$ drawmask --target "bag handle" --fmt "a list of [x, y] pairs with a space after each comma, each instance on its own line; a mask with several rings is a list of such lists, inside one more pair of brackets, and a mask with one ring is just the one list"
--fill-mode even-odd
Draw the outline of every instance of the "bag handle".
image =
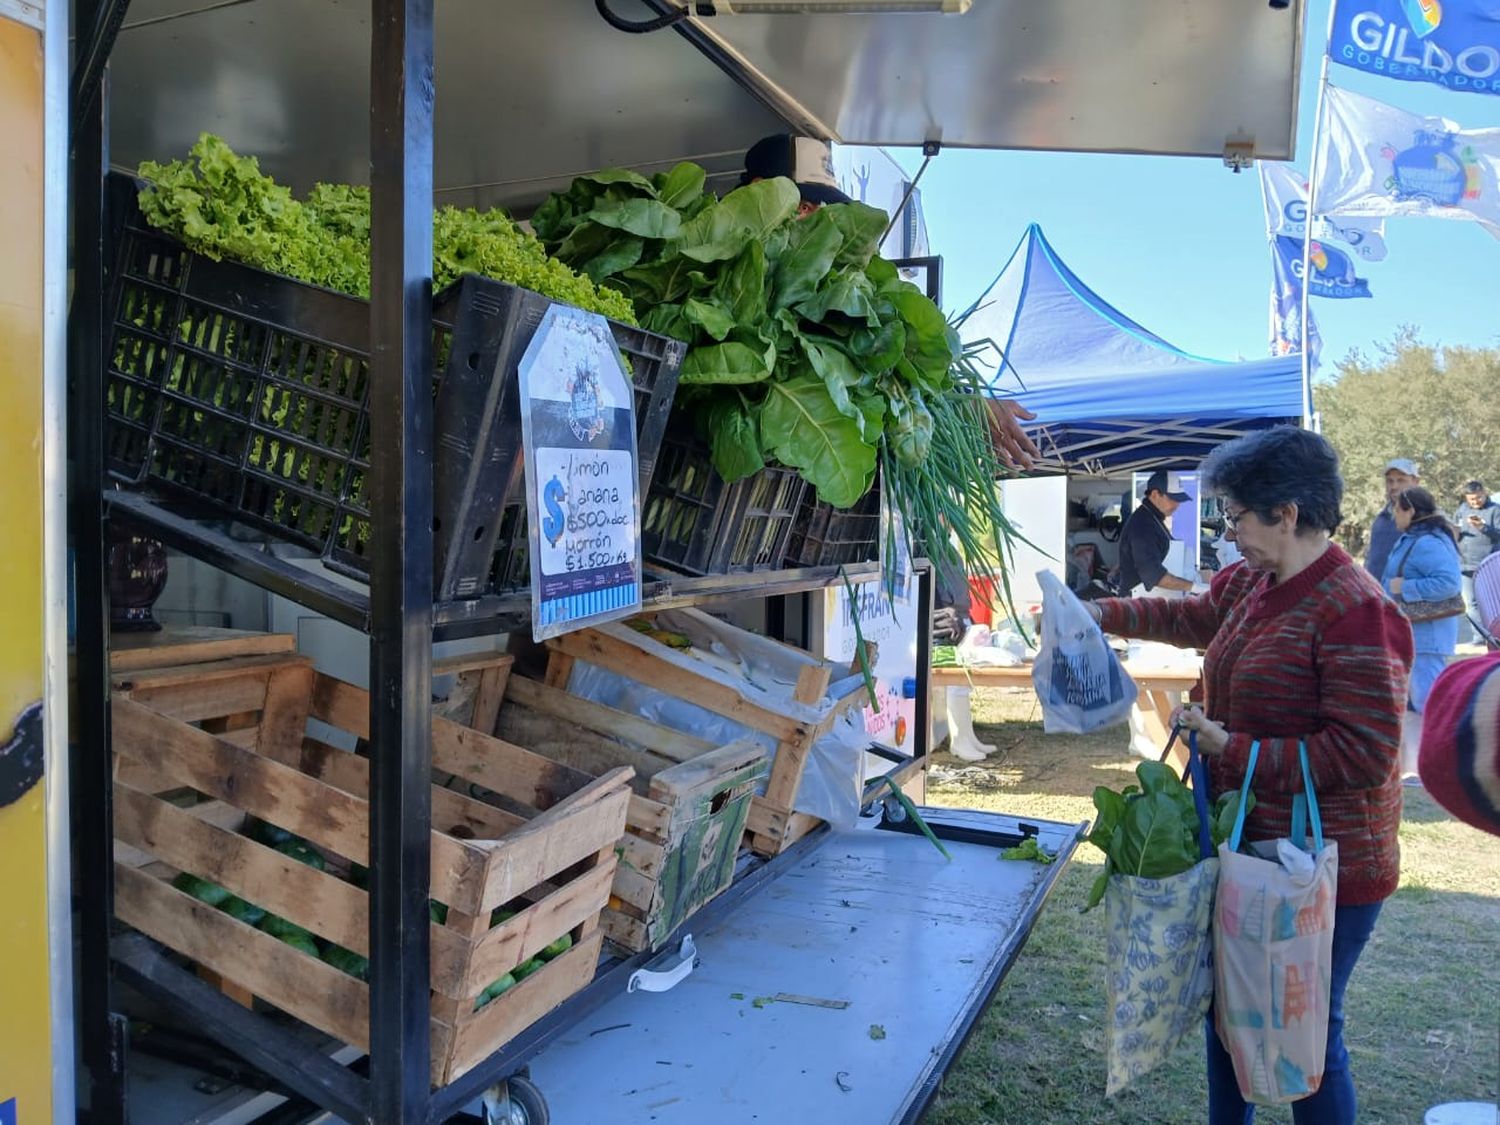
[[[1299, 762], [1304, 784], [1305, 793], [1296, 795], [1293, 802], [1291, 838], [1295, 841], [1300, 837], [1305, 840], [1306, 824], [1303, 818], [1310, 820], [1312, 826], [1315, 852], [1323, 851], [1324, 843], [1321, 817], [1312, 781], [1305, 741], [1299, 739]], [[1247, 764], [1246, 775], [1240, 791], [1240, 800], [1233, 829], [1228, 842], [1231, 852], [1238, 852], [1241, 844], [1251, 784], [1259, 755], [1260, 741], [1252, 742]]]
[[1198, 748], [1198, 731], [1190, 730], [1188, 737], [1188, 761], [1184, 779], [1190, 774], [1195, 805], [1198, 816], [1198, 834], [1201, 858], [1210, 858], [1215, 854], [1210, 830], [1211, 812], [1207, 796], [1208, 790], [1207, 769]]
[[1315, 853], [1323, 851], [1324, 841], [1320, 812], [1310, 773], [1310, 765], [1304, 742], [1299, 741], [1299, 752], [1300, 766], [1304, 782], [1304, 793], [1296, 795], [1293, 802], [1291, 836], [1292, 841], [1305, 850], [1307, 823], [1311, 823]]

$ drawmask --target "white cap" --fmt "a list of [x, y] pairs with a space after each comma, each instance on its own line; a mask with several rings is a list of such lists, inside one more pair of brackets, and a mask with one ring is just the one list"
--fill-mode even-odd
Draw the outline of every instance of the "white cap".
[[1418, 466], [1413, 460], [1402, 458], [1393, 458], [1386, 464], [1385, 472], [1398, 471], [1413, 477], [1420, 477], [1420, 471]]

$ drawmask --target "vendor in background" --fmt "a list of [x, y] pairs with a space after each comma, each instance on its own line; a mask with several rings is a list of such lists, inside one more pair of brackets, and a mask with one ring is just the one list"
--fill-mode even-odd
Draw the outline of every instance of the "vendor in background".
[[1123, 592], [1136, 594], [1169, 591], [1189, 592], [1194, 587], [1191, 582], [1168, 572], [1164, 564], [1173, 540], [1167, 524], [1181, 504], [1190, 502], [1192, 498], [1188, 493], [1169, 490], [1167, 472], [1158, 469], [1148, 479], [1144, 498], [1126, 522], [1120, 537], [1120, 564], [1119, 587]]
[[839, 188], [833, 167], [831, 145], [818, 139], [785, 134], [776, 134], [761, 139], [747, 150], [739, 187], [762, 180], [783, 177], [791, 179], [798, 189], [800, 198], [798, 217], [805, 217], [824, 205], [850, 203], [853, 199]]
[[1387, 463], [1383, 477], [1388, 503], [1376, 516], [1369, 531], [1364, 564], [1367, 571], [1378, 581], [1383, 579], [1390, 553], [1401, 533], [1395, 523], [1394, 508], [1397, 497], [1403, 490], [1420, 485], [1420, 472], [1415, 462], [1404, 458], [1394, 458]]

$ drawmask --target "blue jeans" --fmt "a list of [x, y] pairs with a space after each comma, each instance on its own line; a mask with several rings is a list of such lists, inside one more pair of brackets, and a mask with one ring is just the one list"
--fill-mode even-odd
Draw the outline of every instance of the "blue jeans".
[[[1318, 1092], [1292, 1104], [1293, 1118], [1297, 1125], [1355, 1125], [1357, 1101], [1343, 1037], [1345, 990], [1354, 967], [1371, 934], [1382, 906], [1381, 902], [1369, 905], [1336, 907], [1332, 949], [1332, 972], [1325, 1072]], [[1255, 1109], [1241, 1098], [1231, 1058], [1217, 1035], [1211, 1011], [1206, 1024], [1209, 1125], [1252, 1125]]]

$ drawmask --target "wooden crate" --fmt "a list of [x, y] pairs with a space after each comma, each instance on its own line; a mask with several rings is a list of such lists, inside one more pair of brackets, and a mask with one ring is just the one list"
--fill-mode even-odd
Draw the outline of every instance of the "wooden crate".
[[[368, 895], [335, 871], [368, 862], [368, 760], [306, 735], [308, 719], [320, 720], [352, 742], [368, 739], [368, 693], [316, 672], [305, 658], [273, 655], [118, 673], [113, 715], [116, 764], [116, 908], [119, 918], [250, 994], [346, 1042], [368, 1048], [369, 991], [366, 983], [175, 888], [171, 880], [179, 872], [192, 873], [357, 955], [368, 956]], [[433, 786], [431, 896], [448, 907], [446, 922], [431, 929], [432, 1082], [445, 1085], [593, 979], [603, 935], [598, 923], [613, 881], [630, 792], [631, 770], [618, 768], [598, 778], [449, 720], [433, 719], [433, 767], [501, 795], [505, 808]], [[329, 871], [320, 871], [238, 832], [252, 816], [302, 837], [328, 855]], [[484, 988], [567, 934], [573, 946], [476, 1011], [475, 1004]], [[491, 911], [504, 907], [518, 912], [492, 927]]]
[[[835, 666], [787, 646], [779, 646], [800, 669], [790, 702], [753, 698], [718, 679], [699, 660], [621, 624], [576, 631], [547, 641], [550, 652], [546, 681], [549, 686], [566, 689], [577, 661], [595, 665], [771, 736], [777, 742], [765, 791], [752, 797], [747, 823], [750, 847], [760, 855], [775, 856], [821, 823], [817, 818], [794, 811], [793, 806], [813, 744], [831, 729], [844, 712], [868, 699], [863, 685], [826, 704]], [[874, 665], [873, 645], [869, 664]]]
[[497, 734], [586, 772], [601, 775], [626, 765], [635, 773], [610, 901], [602, 922], [606, 936], [631, 952], [658, 948], [694, 913], [732, 883], [755, 787], [768, 773], [769, 757], [764, 747], [748, 739], [720, 747], [524, 678], [514, 677], [499, 713]]

